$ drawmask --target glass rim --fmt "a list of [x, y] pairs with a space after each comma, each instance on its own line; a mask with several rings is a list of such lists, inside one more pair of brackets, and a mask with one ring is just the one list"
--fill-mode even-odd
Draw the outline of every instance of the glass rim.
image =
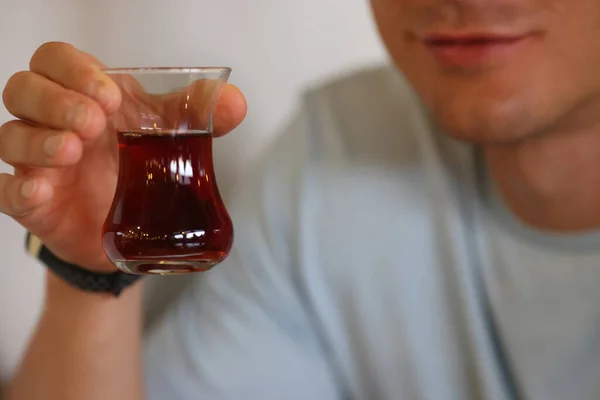
[[208, 67], [113, 67], [103, 68], [102, 71], [107, 74], [118, 74], [122, 73], [131, 74], [155, 74], [159, 73], [166, 74], [217, 74], [219, 75], [231, 73], [232, 69], [228, 67], [206, 66]]

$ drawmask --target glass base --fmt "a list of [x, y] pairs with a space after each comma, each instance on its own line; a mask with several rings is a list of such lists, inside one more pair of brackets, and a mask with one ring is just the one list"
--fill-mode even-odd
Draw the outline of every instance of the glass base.
[[136, 260], [115, 260], [114, 263], [119, 269], [126, 273], [142, 275], [175, 275], [207, 271], [220, 262], [211, 260], [187, 260], [183, 261], [167, 260], [158, 261], [155, 259], [142, 260], [138, 259]]

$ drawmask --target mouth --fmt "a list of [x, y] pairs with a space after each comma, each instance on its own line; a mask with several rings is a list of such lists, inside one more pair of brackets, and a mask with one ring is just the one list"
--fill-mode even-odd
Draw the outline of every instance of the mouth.
[[524, 44], [531, 36], [526, 34], [512, 35], [498, 34], [482, 32], [475, 32], [471, 33], [434, 33], [422, 36], [421, 41], [439, 63], [443, 66], [458, 68], [476, 68], [498, 62], [512, 54]]

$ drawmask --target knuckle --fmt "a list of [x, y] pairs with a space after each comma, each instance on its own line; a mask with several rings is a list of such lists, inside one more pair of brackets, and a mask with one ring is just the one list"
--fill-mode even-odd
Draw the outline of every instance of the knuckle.
[[19, 121], [9, 121], [0, 128], [0, 160], [12, 165], [17, 162], [23, 157], [23, 153], [28, 151], [31, 144], [27, 143], [28, 142], [22, 138], [28, 137], [24, 134], [26, 133], [25, 122]]
[[68, 128], [72, 118], [76, 107], [80, 104], [85, 104], [85, 102], [80, 101], [79, 97], [73, 93], [64, 93], [56, 95], [50, 96], [49, 95], [48, 102], [55, 104], [46, 110], [48, 114], [46, 119], [53, 119], [60, 123], [64, 128]]
[[0, 174], [0, 212], [9, 215], [14, 214], [16, 210], [14, 203], [12, 194], [11, 194], [14, 190], [15, 182], [15, 178], [8, 174]]
[[18, 215], [21, 211], [20, 212], [20, 207], [18, 199], [19, 197], [18, 193], [19, 189], [19, 180], [16, 178], [11, 176], [5, 190], [6, 192], [5, 199], [6, 197], [6, 206], [10, 213], [14, 216]]
[[21, 71], [12, 75], [8, 80], [3, 91], [2, 95], [2, 99], [5, 106], [10, 112], [10, 108], [15, 104], [15, 99], [17, 94], [21, 92], [23, 89], [30, 81], [32, 77], [32, 73], [27, 71]]
[[70, 111], [77, 102], [79, 95], [76, 93], [54, 85], [38, 85], [39, 87], [32, 91], [32, 94], [28, 98], [28, 119], [37, 123], [43, 126], [54, 126], [57, 128], [62, 128], [66, 127], [67, 119], [69, 115]]
[[88, 62], [81, 62], [73, 65], [70, 71], [71, 80], [72, 79], [76, 81], [81, 84], [75, 86], [80, 88], [80, 90], [85, 90], [87, 83], [94, 81], [97, 77], [98, 73], [96, 67], [92, 64]]
[[94, 111], [94, 103], [78, 93], [68, 92], [63, 94], [53, 96], [43, 103], [51, 104], [51, 106], [39, 111], [45, 115], [40, 115], [40, 119], [47, 121], [50, 126], [55, 129], [73, 130], [77, 131], [86, 128]]
[[63, 42], [54, 41], [52, 42], [47, 42], [41, 45], [34, 53], [31, 58], [29, 67], [32, 71], [37, 70], [44, 69], [47, 64], [51, 63], [58, 53], [71, 51], [75, 48], [73, 46], [67, 43]]
[[4, 123], [0, 128], [0, 157], [1, 159], [4, 152], [5, 154], [7, 147], [9, 147], [10, 138], [12, 134], [17, 127], [18, 121], [15, 120]]

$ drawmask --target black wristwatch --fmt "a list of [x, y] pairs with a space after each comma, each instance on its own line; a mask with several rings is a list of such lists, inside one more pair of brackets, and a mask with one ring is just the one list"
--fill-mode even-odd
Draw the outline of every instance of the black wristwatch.
[[50, 270], [72, 286], [87, 292], [102, 293], [110, 293], [118, 297], [125, 288], [131, 285], [139, 279], [141, 275], [128, 274], [121, 271], [106, 273], [91, 271], [73, 264], [64, 261], [60, 259], [55, 255], [34, 235], [28, 233], [26, 239], [26, 248], [28, 253], [39, 260]]

